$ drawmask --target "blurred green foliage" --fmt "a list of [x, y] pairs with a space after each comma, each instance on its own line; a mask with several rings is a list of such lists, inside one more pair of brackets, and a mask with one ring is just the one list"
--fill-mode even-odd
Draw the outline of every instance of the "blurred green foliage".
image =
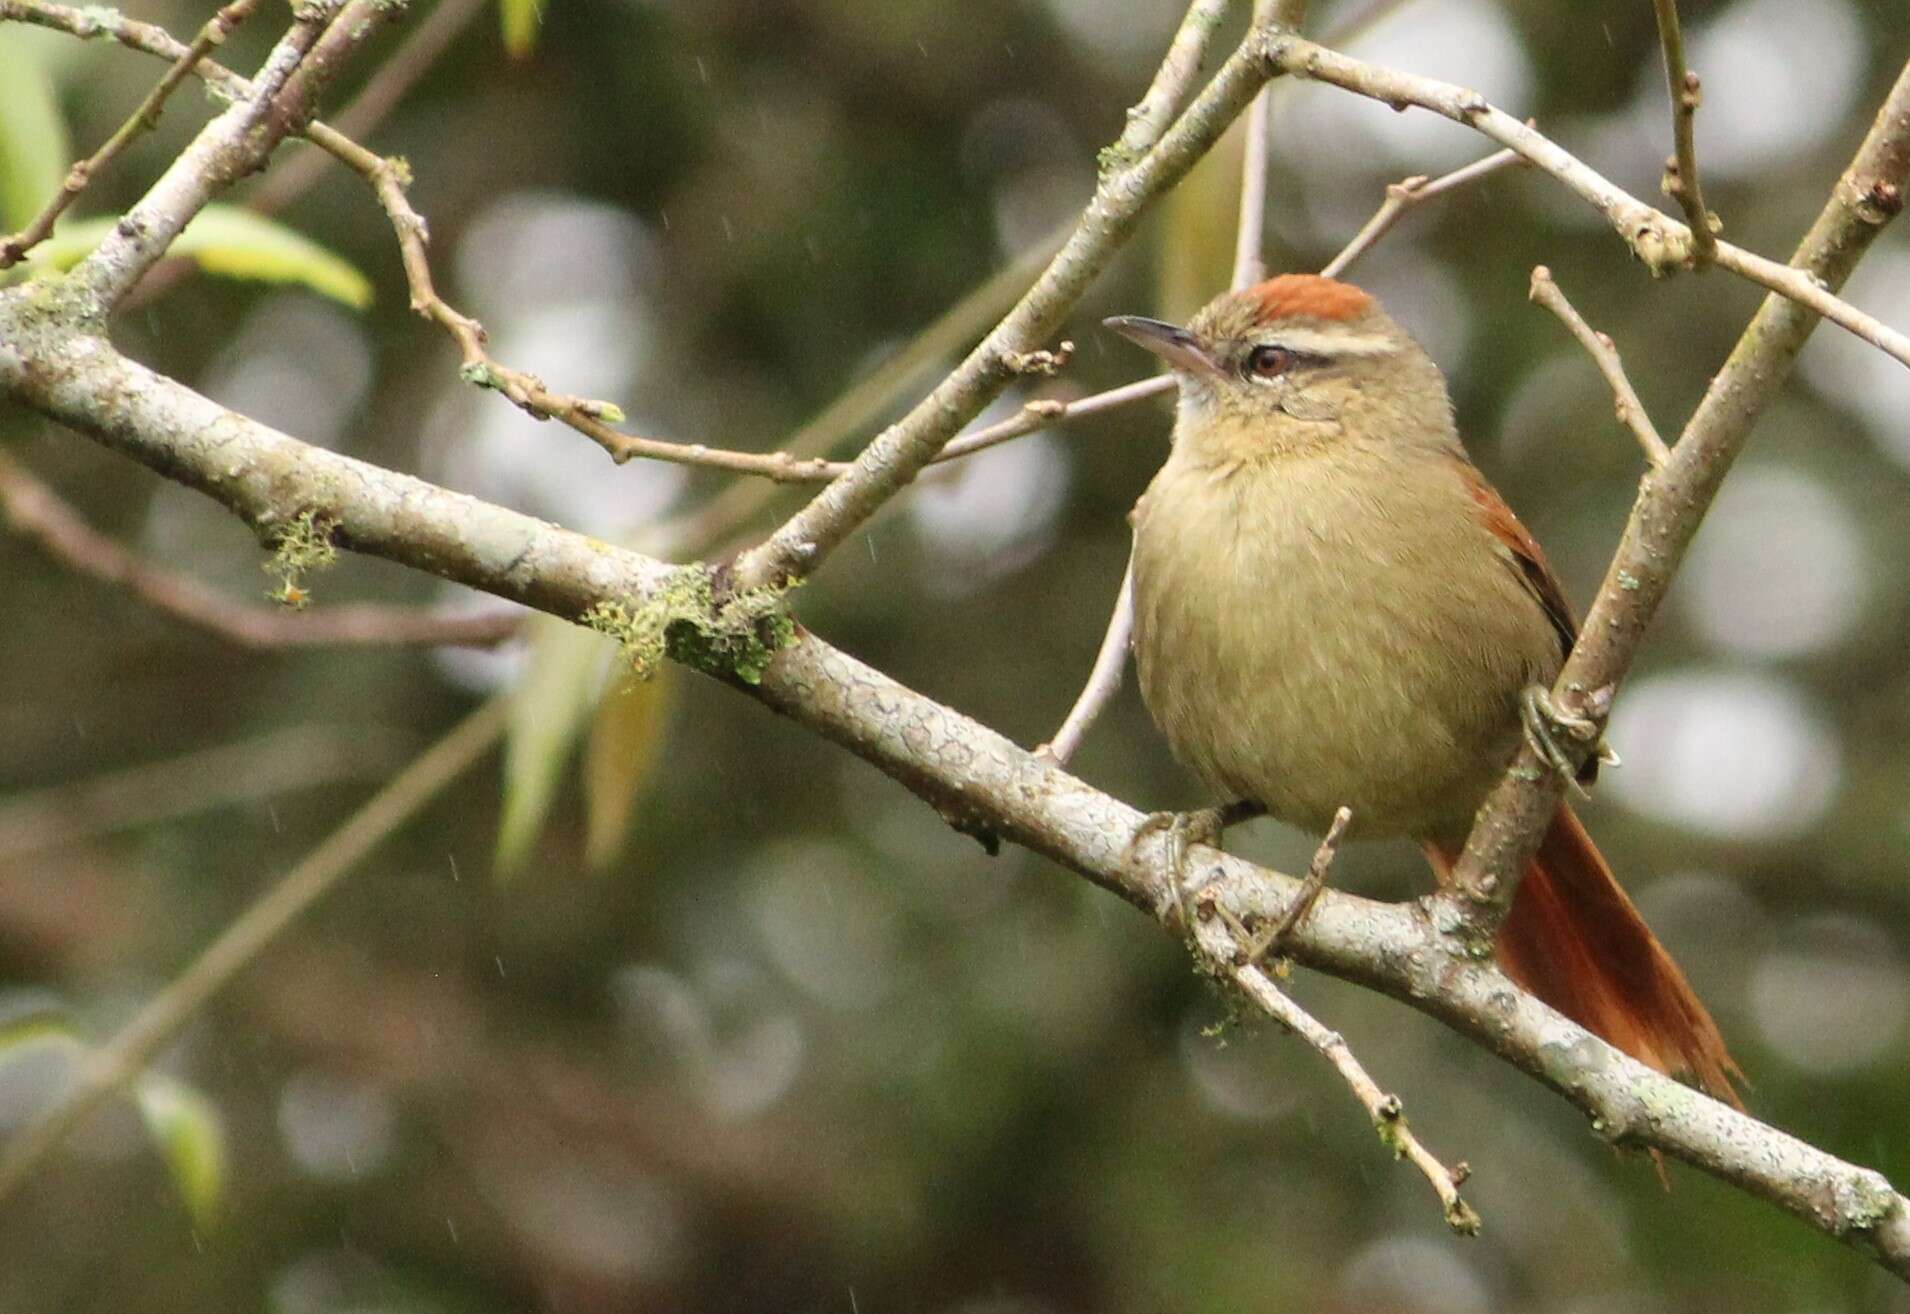
[[[563, 773], [601, 642], [579, 635], [570, 678], [525, 701], [504, 770], [528, 819], [504, 821], [497, 771], [463, 780], [212, 1004], [154, 1069], [203, 1095], [161, 1110], [171, 1169], [126, 1102], [98, 1118], [0, 1216], [0, 1312], [230, 1310], [1244, 1311], [1906, 1311], [1910, 1301], [1872, 1266], [1756, 1202], [1675, 1167], [1668, 1195], [1645, 1163], [1612, 1154], [1558, 1100], [1399, 1004], [1307, 975], [1295, 991], [1352, 1042], [1437, 1154], [1469, 1161], [1485, 1236], [1459, 1242], [1317, 1058], [1266, 1027], [1204, 1034], [1225, 1011], [1170, 938], [1084, 883], [1011, 849], [992, 859], [875, 771], [685, 671]], [[411, 161], [444, 294], [486, 322], [501, 360], [622, 406], [639, 432], [725, 446], [771, 448], [1078, 208], [1178, 15], [1169, 0], [568, 0], [549, 8], [528, 61], [512, 63], [487, 12], [368, 140]], [[1898, 375], [1821, 339], [1734, 478], [1620, 706], [1618, 771], [1588, 824], [1715, 1011], [1752, 1081], [1752, 1110], [1827, 1149], [1907, 1178], [1910, 655], [1908, 474]], [[1758, 299], [1716, 272], [1653, 283], [1581, 204], [1514, 170], [1416, 213], [1350, 276], [1373, 287], [1448, 367], [1464, 433], [1583, 603], [1598, 581], [1640, 469], [1593, 367], [1524, 293], [1536, 262], [1617, 342], [1661, 428], [1673, 434]], [[610, 464], [592, 444], [459, 383], [454, 345], [409, 311], [389, 224], [359, 180], [334, 166], [281, 219], [376, 285], [362, 318], [298, 288], [187, 278], [122, 317], [116, 338], [143, 360], [295, 434], [609, 536], [647, 532], [726, 487], [720, 476]], [[1017, 444], [922, 481], [792, 602], [803, 624], [1028, 745], [1052, 733], [1088, 669], [1127, 548], [1124, 514], [1162, 456], [1167, 409], [1153, 405]], [[502, 682], [534, 692], [550, 658], [377, 650], [237, 652], [0, 537], [0, 790], [40, 791], [293, 725], [337, 726], [369, 758], [432, 740]], [[104, 1037], [366, 796], [355, 774], [262, 801], [208, 770], [187, 813], [68, 816], [38, 793], [34, 847], [0, 849], [0, 1004], [56, 997], [85, 1036]], [[1716, 1], [1684, 6], [1709, 98], [1697, 130], [1708, 200], [1741, 244], [1788, 253], [1910, 47], [1910, 12], [1896, 0]], [[1416, 2], [1359, 50], [1477, 85], [1650, 197], [1670, 138], [1650, 7]], [[1318, 268], [1398, 179], [1486, 153], [1463, 133], [1398, 144], [1418, 121], [1311, 86], [1276, 95], [1269, 264]], [[0, 410], [0, 439], [110, 534], [260, 606], [262, 547], [215, 507], [32, 417]], [[1079, 348], [1057, 390], [1108, 387], [1146, 367], [1095, 327], [1106, 313], [1183, 314], [1226, 279], [1234, 200], [1231, 142], [1154, 219], [1065, 330]], [[135, 106], [161, 67], [119, 48], [38, 41], [73, 148], [89, 150]], [[1079, 771], [1144, 808], [1200, 802], [1126, 692], [1088, 739]], [[209, 109], [189, 87], [79, 207], [114, 214], [134, 202]], [[325, 573], [315, 603], [451, 600], [432, 581], [347, 556]], [[1425, 888], [1418, 856], [1383, 844], [1348, 850], [1335, 881], [1390, 898]], [[1910, 229], [1882, 241], [1853, 295], [1895, 323], [1910, 300]], [[0, 1135], [58, 1092], [58, 1072], [0, 1059]], [[183, 1144], [201, 1175], [223, 1161], [223, 1204], [195, 1214], [172, 1187]], [[1250, 856], [1293, 867], [1312, 842], [1261, 822], [1232, 841]], [[4, 159], [6, 218], [58, 173]], [[282, 15], [261, 12], [222, 54], [252, 68]], [[157, 0], [138, 14], [189, 34], [205, 13]], [[492, 879], [501, 823], [517, 879]], [[752, 533], [803, 495], [777, 489]]]

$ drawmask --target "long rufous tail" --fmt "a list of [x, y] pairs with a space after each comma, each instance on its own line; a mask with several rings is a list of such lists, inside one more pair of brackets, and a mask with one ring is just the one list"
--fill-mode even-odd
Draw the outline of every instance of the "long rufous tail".
[[[1675, 962], [1653, 935], [1570, 807], [1561, 806], [1524, 874], [1496, 945], [1498, 963], [1508, 976], [1538, 998], [1627, 1054], [1664, 1073], [1692, 1075], [1707, 1093], [1742, 1109], [1733, 1078], [1742, 1078], [1714, 1022]], [[1457, 853], [1427, 841], [1426, 853], [1442, 879], [1449, 873]]]

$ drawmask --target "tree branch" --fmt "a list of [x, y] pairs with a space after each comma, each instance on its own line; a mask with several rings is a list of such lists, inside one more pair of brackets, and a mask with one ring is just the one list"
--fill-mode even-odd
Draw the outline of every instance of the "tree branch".
[[220, 596], [190, 576], [153, 565], [91, 527], [66, 501], [6, 453], [0, 450], [0, 511], [12, 532], [41, 546], [48, 554], [78, 572], [123, 587], [146, 604], [181, 621], [246, 648], [265, 650], [331, 645], [440, 645], [492, 646], [513, 636], [522, 626], [522, 613], [495, 610], [474, 614], [456, 614], [370, 604], [341, 605], [297, 613], [280, 607], [243, 606]]
[[[1689, 264], [1693, 239], [1688, 227], [1635, 199], [1529, 125], [1494, 107], [1479, 93], [1445, 82], [1375, 66], [1290, 35], [1276, 33], [1261, 38], [1268, 60], [1276, 70], [1325, 82], [1399, 108], [1418, 106], [1474, 129], [1514, 151], [1591, 203], [1655, 275]], [[1834, 295], [1804, 268], [1779, 263], [1718, 240], [1715, 253], [1716, 263], [1821, 315], [1910, 366], [1910, 337], [1884, 324]], [[1900, 191], [1875, 203], [1901, 207]]]
[[[1715, 494], [1762, 411], [1778, 393], [1818, 319], [1811, 309], [1780, 294], [1767, 297], [1710, 385], [1664, 465], [1645, 479], [1610, 567], [1556, 683], [1554, 695], [1566, 707], [1602, 714], [1630, 665]], [[1880, 197], [1900, 197], [1910, 175], [1910, 65], [1905, 65], [1858, 150], [1792, 258], [1797, 273], [1827, 288], [1839, 288], [1898, 207], [1879, 204]], [[1474, 934], [1488, 940], [1508, 910], [1520, 874], [1559, 805], [1564, 783], [1525, 745], [1481, 809], [1454, 873]]]
[[129, 118], [88, 158], [73, 165], [58, 191], [21, 232], [0, 240], [0, 271], [18, 264], [30, 249], [50, 235], [57, 220], [98, 174], [139, 135], [156, 127], [165, 102], [180, 83], [193, 74], [201, 59], [222, 43], [228, 34], [253, 13], [259, 0], [233, 0], [208, 21], [190, 47], [186, 48]]
[[[329, 35], [332, 49], [321, 67], [335, 70], [338, 45], [354, 46], [380, 19], [385, 7], [358, 0], [348, 6], [354, 22], [332, 26], [346, 0], [309, 0], [295, 11], [292, 26], [272, 51], [248, 91], [196, 136], [143, 198], [69, 274], [64, 285], [83, 298], [83, 312], [101, 318], [164, 253], [199, 210], [224, 186], [261, 166], [284, 134], [303, 124], [278, 111], [277, 99], [303, 63]], [[314, 95], [323, 78], [308, 83]], [[199, 67], [196, 57], [186, 67]]]
[[905, 485], [1015, 376], [1009, 358], [1039, 348], [1137, 225], [1142, 214], [1204, 155], [1267, 79], [1267, 68], [1248, 43], [1234, 53], [1181, 117], [1145, 153], [1134, 159], [1130, 135], [1104, 156], [1101, 183], [1061, 251], [1019, 303], [948, 376], [903, 419], [870, 442], [845, 475], [835, 480], [761, 545], [739, 558], [735, 578], [746, 588], [806, 574]]
[[1585, 349], [1613, 391], [1617, 419], [1634, 433], [1652, 469], [1661, 468], [1671, 455], [1630, 383], [1611, 338], [1591, 327], [1569, 302], [1546, 266], [1538, 266], [1532, 271], [1529, 298], [1558, 317]]
[[[601, 601], [641, 607], [698, 569], [665, 563], [291, 438], [227, 410], [119, 355], [102, 341], [53, 323], [15, 290], [0, 297], [0, 390], [181, 482], [208, 492], [254, 524], [278, 523], [304, 509], [319, 509], [341, 544], [574, 618]], [[1776, 1204], [1825, 1233], [1874, 1254], [1894, 1272], [1910, 1278], [1910, 1213], [1883, 1176], [1837, 1159], [1632, 1061], [1522, 992], [1452, 936], [1451, 904], [1435, 896], [1409, 905], [1385, 905], [1329, 890], [1285, 938], [1282, 951], [1305, 965], [1372, 987], [1439, 1018], [1562, 1094], [1588, 1115], [1596, 1132], [1622, 1145], [1660, 1150]], [[799, 632], [752, 684], [734, 677], [732, 685], [868, 760], [966, 827], [993, 831], [1048, 857], [1167, 921], [1175, 917], [1165, 837], [1128, 847], [1142, 814], [814, 637]], [[1300, 881], [1204, 848], [1195, 852], [1217, 904], [1239, 919], [1277, 923], [1305, 892]]]
[[[670, 617], [710, 633], [726, 623], [701, 567], [676, 567], [293, 439], [239, 415], [119, 355], [98, 332], [105, 303], [0, 290], [0, 392], [219, 500], [270, 536], [295, 520], [322, 526], [341, 546], [390, 559], [573, 619], [601, 604], [669, 608]], [[1388, 906], [1327, 890], [1282, 942], [1294, 960], [1381, 991], [1439, 1018], [1567, 1097], [1615, 1144], [1660, 1150], [1757, 1195], [1910, 1278], [1910, 1206], [1880, 1174], [1841, 1161], [1634, 1062], [1520, 991], [1462, 937], [1467, 910], [1447, 896]], [[1178, 913], [1166, 835], [1132, 845], [1142, 814], [798, 629], [762, 669], [728, 669], [693, 648], [679, 654], [889, 773], [963, 828], [1002, 835], [1065, 865], [1171, 925]], [[809, 562], [845, 535], [946, 442], [975, 398], [1001, 386], [1011, 353], [1033, 349], [1144, 204], [1211, 141], [1267, 75], [1251, 38], [1183, 117], [1140, 161], [1111, 169], [1079, 231], [1031, 294], [922, 408], [879, 440], [756, 559], [760, 579]], [[1560, 684], [1596, 690], [1616, 681], [1727, 465], [1816, 320], [1809, 308], [1769, 298], [1660, 474], [1648, 480], [1632, 526]], [[1910, 159], [1910, 69], [1802, 249], [1798, 276], [1840, 282], [1890, 212]], [[253, 951], [233, 930], [84, 1079], [87, 1092], [132, 1063]], [[1307, 893], [1296, 880], [1202, 848], [1213, 903], [1239, 922], [1283, 923]], [[349, 864], [417, 802], [385, 794], [287, 881], [284, 905], [248, 925], [247, 937], [275, 934], [330, 864]], [[78, 285], [99, 293], [145, 256], [151, 230], [140, 229]], [[183, 214], [153, 214], [177, 232], [202, 189], [172, 180], [177, 164], [141, 206], [179, 203]], [[1510, 143], [1576, 168], [1579, 183], [1604, 181], [1536, 134]], [[1472, 97], [1460, 118], [1488, 130], [1528, 132]], [[2, 1190], [25, 1156], [59, 1129], [18, 1139], [0, 1160]], [[1266, 60], [1277, 67], [1307, 44], [1275, 35]], [[1672, 240], [1682, 231], [1673, 221], [1617, 193]], [[433, 770], [455, 770], [470, 740], [432, 755]], [[186, 153], [231, 129], [224, 115]], [[1321, 67], [1368, 68], [1321, 51]], [[421, 765], [406, 776], [425, 793], [433, 778]], [[1378, 84], [1425, 91], [1425, 79]], [[295, 86], [322, 79], [324, 64]]]
[[1701, 102], [1702, 89], [1698, 75], [1686, 67], [1683, 41], [1676, 0], [1653, 0], [1664, 59], [1673, 117], [1674, 153], [1667, 161], [1662, 188], [1684, 210], [1692, 240], [1692, 263], [1700, 267], [1715, 255], [1717, 219], [1705, 207], [1696, 162], [1694, 132], [1695, 114]]

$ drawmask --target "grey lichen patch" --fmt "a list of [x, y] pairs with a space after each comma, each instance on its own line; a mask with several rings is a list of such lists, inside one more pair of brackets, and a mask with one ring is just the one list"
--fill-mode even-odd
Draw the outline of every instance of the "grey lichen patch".
[[698, 566], [681, 568], [653, 597], [634, 607], [613, 601], [596, 603], [579, 621], [617, 641], [636, 676], [647, 679], [665, 656], [716, 678], [733, 678], [748, 684], [759, 684], [773, 656], [795, 638], [795, 624], [787, 609], [788, 585], [741, 590], [718, 597], [708, 569]]
[[309, 509], [299, 513], [274, 541], [272, 556], [260, 565], [262, 569], [278, 581], [277, 587], [267, 591], [267, 596], [285, 606], [302, 610], [311, 601], [311, 593], [304, 583], [310, 572], [330, 567], [339, 555], [331, 537], [333, 525], [319, 512]]
[[1888, 1220], [1898, 1207], [1898, 1196], [1888, 1181], [1875, 1174], [1860, 1172], [1833, 1183], [1831, 1192], [1839, 1234], [1854, 1231], [1874, 1231]]
[[503, 390], [503, 382], [490, 363], [482, 360], [468, 363], [461, 367], [459, 373], [463, 381], [480, 388], [491, 390]]

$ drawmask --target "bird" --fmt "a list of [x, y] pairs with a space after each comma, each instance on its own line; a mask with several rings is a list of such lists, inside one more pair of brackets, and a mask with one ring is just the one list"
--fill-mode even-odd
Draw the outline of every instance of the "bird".
[[[1559, 707], [1548, 693], [1576, 639], [1575, 616], [1538, 543], [1465, 453], [1444, 376], [1426, 351], [1362, 288], [1321, 275], [1286, 273], [1215, 298], [1183, 327], [1136, 315], [1110, 318], [1105, 325], [1164, 360], [1178, 380], [1171, 452], [1133, 511], [1133, 650], [1141, 697], [1174, 755], [1227, 805], [1204, 814], [1208, 825], [1258, 811], [1317, 835], [1350, 807], [1350, 837], [1405, 837], [1420, 844], [1440, 882], [1447, 884], [1479, 806], [1526, 739], [1560, 769], [1572, 769], [1560, 736], [1598, 737], [1594, 724]], [[1734, 1080], [1743, 1078], [1710, 1014], [1647, 925], [1568, 803], [1561, 804], [1523, 875], [1493, 948], [1498, 967], [1527, 991], [1630, 1056], [1742, 1108]]]

